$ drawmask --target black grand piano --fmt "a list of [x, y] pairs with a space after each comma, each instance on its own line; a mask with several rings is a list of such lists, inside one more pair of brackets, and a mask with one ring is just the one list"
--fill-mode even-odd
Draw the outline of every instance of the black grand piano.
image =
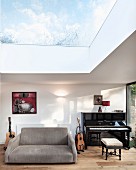
[[[129, 141], [131, 129], [131, 127], [127, 126], [126, 123], [126, 113], [120, 112], [115, 113], [111, 112], [104, 112], [98, 113], [100, 112], [95, 112], [85, 113], [81, 112], [81, 126], [83, 133], [84, 136], [85, 146], [87, 149], [87, 146], [92, 145], [92, 144], [90, 141], [90, 134], [97, 134], [98, 136], [97, 135], [96, 145], [100, 144], [100, 138], [103, 137], [114, 137], [121, 141], [123, 144], [124, 148], [130, 148], [129, 145]], [[95, 143], [93, 144], [94, 145], [95, 145]]]

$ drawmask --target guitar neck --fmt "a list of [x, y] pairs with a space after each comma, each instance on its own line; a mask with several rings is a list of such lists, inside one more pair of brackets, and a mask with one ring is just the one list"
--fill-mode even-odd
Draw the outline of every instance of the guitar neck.
[[79, 129], [79, 133], [83, 132], [81, 131], [80, 120], [81, 119], [77, 118], [78, 125], [77, 129]]
[[10, 137], [12, 133], [11, 130], [11, 124], [9, 124], [9, 131]]
[[11, 130], [11, 118], [8, 118], [9, 122], [9, 131], [10, 137], [12, 135]]

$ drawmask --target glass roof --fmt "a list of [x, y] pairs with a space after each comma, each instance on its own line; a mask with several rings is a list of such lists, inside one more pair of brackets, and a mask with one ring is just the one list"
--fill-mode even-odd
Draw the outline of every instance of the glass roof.
[[46, 45], [61, 46], [89, 46], [95, 37], [115, 3], [117, 0], [1, 0], [1, 11], [0, 18], [1, 22], [0, 33], [0, 39], [1, 43], [26, 44]]

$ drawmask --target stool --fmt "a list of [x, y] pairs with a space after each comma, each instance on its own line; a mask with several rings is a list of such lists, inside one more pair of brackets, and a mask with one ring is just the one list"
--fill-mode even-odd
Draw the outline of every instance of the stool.
[[[104, 148], [106, 148], [106, 161], [109, 154], [119, 156], [119, 160], [121, 160], [121, 149], [123, 149], [123, 146], [122, 141], [121, 143], [118, 139], [114, 138], [103, 138], [101, 139], [102, 149], [102, 156], [104, 153]], [[114, 149], [114, 152], [112, 152], [108, 153], [108, 149]], [[119, 149], [119, 154], [116, 153], [116, 149]]]

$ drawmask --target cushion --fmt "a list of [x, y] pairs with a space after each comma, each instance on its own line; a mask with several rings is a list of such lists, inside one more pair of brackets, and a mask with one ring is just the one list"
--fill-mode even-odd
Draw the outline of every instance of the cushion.
[[68, 163], [66, 162], [72, 163], [73, 161], [73, 154], [70, 148], [66, 145], [22, 145], [20, 146], [19, 146], [15, 149], [12, 152], [9, 156], [9, 163]]
[[101, 141], [102, 142], [107, 146], [123, 146], [122, 141], [121, 143], [118, 139], [114, 138], [102, 138]]
[[68, 143], [68, 132], [67, 128], [59, 127], [51, 127], [39, 128], [35, 127], [37, 128], [22, 128], [21, 132], [20, 141], [20, 145], [67, 145]]

